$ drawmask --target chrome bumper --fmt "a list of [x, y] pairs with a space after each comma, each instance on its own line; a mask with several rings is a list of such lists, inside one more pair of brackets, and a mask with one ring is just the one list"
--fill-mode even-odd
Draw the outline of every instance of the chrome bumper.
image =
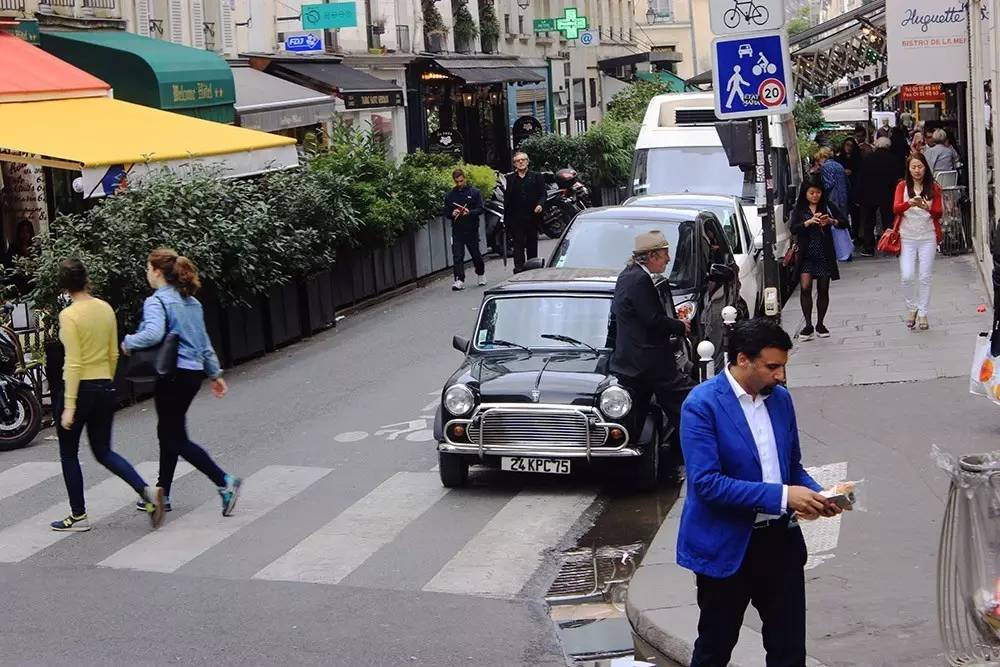
[[[449, 453], [475, 454], [482, 458], [488, 455], [549, 457], [554, 458], [628, 458], [640, 456], [642, 452], [640, 448], [628, 446], [630, 437], [627, 429], [621, 424], [606, 422], [597, 410], [591, 407], [579, 406], [527, 404], [487, 404], [478, 406], [469, 418], [450, 420], [444, 427], [445, 442], [439, 443], [438, 451]], [[585, 426], [583, 444], [566, 444], [541, 438], [533, 442], [491, 443], [485, 441], [484, 420], [489, 417], [507, 415], [529, 419], [536, 418], [540, 421], [547, 417], [563, 417], [570, 416], [580, 419]], [[470, 436], [470, 442], [455, 442], [450, 436], [451, 427], [462, 424], [469, 435], [470, 425], [478, 427], [477, 437]], [[604, 446], [611, 428], [618, 428], [625, 434], [622, 442], [615, 446]], [[601, 431], [604, 436], [596, 439], [592, 436], [592, 429]]]

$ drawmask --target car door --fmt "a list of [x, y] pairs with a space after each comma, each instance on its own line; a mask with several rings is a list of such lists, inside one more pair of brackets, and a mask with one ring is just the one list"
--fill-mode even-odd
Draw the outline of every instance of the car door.
[[[736, 306], [740, 297], [739, 267], [725, 232], [717, 217], [709, 213], [698, 216], [702, 231], [701, 237], [702, 245], [704, 285], [698, 310], [701, 339], [711, 341], [716, 349], [716, 372], [722, 371], [724, 332], [722, 310], [727, 306]], [[732, 282], [716, 283], [708, 279], [710, 267], [714, 264], [722, 264], [731, 268], [736, 276]]]
[[738, 249], [734, 247], [734, 255], [739, 268], [740, 296], [746, 304], [746, 311], [751, 317], [756, 314], [758, 305], [762, 304], [763, 272], [762, 253], [755, 249], [751, 230], [739, 200], [734, 198], [733, 202], [734, 214], [734, 223], [740, 228], [738, 233], [742, 246]]

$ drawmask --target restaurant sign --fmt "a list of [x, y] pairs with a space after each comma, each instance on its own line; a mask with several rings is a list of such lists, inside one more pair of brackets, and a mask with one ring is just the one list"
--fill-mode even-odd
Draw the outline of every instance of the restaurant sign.
[[[962, 82], [968, 80], [970, 69], [968, 35], [969, 3], [962, 0], [893, 0], [886, 3], [886, 32], [888, 59], [888, 77], [890, 85]], [[989, 30], [993, 23], [988, 2], [973, 6], [973, 12], [982, 23], [984, 43], [979, 45], [986, 63], [990, 63], [993, 56], [989, 43]]]
[[337, 93], [343, 99], [346, 109], [351, 110], [397, 106], [403, 106], [403, 96], [402, 91], [385, 91], [381, 92]]
[[900, 100], [905, 102], [928, 101], [945, 101], [946, 97], [941, 83], [934, 83], [932, 84], [911, 84], [900, 86]]

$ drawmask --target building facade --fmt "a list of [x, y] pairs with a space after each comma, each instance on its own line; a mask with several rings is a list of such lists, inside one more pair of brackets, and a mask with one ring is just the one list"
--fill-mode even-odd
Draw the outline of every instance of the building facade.
[[714, 36], [710, 30], [709, 0], [637, 0], [635, 8], [636, 44], [652, 52], [665, 52], [677, 54], [679, 58], [671, 69], [673, 73], [686, 80], [711, 69], [711, 43]]

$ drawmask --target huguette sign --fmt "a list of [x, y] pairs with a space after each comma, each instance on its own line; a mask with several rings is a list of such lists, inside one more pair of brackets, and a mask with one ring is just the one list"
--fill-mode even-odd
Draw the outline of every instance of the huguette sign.
[[[890, 85], [945, 83], [967, 81], [969, 76], [968, 14], [965, 0], [891, 0], [886, 3], [886, 30], [888, 61], [888, 77]], [[988, 34], [992, 22], [988, 3], [984, 3], [978, 17], [983, 23], [984, 34]], [[981, 46], [985, 62], [990, 62], [992, 52], [988, 37]]]

